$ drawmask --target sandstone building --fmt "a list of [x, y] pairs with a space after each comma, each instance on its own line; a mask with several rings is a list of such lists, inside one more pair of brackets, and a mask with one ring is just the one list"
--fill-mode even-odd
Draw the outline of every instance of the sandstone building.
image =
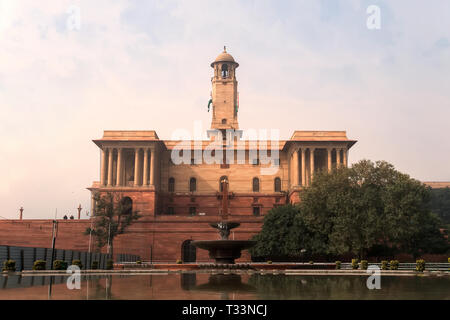
[[[211, 65], [214, 70], [212, 80], [212, 115], [211, 130], [208, 131], [211, 140], [203, 141], [184, 141], [160, 140], [155, 131], [105, 131], [102, 138], [94, 141], [101, 151], [100, 181], [94, 182], [89, 189], [93, 192], [120, 192], [123, 196], [131, 199], [134, 208], [148, 217], [161, 216], [195, 216], [201, 214], [208, 217], [217, 216], [220, 210], [220, 180], [224, 177], [228, 178], [231, 194], [229, 206], [231, 216], [259, 217], [275, 206], [298, 201], [298, 190], [310, 184], [315, 172], [319, 170], [329, 170], [337, 165], [348, 165], [348, 151], [356, 141], [347, 139], [345, 131], [294, 131], [289, 140], [277, 141], [276, 149], [277, 157], [265, 165], [261, 158], [269, 158], [272, 151], [272, 141], [256, 141], [242, 140], [242, 131], [239, 130], [237, 93], [238, 87], [236, 75], [238, 64], [231, 55], [224, 50]], [[214, 143], [222, 148], [220, 157], [215, 157], [220, 161], [210, 164], [205, 162], [203, 155], [207, 147]], [[171, 160], [175, 150], [185, 161], [178, 165]], [[262, 167], [271, 167], [276, 167], [274, 174], [261, 174]], [[230, 132], [234, 134], [234, 139], [230, 139]]]
[[[117, 237], [114, 243], [115, 253], [124, 252], [139, 255], [145, 260], [174, 262], [177, 258], [187, 261], [208, 261], [207, 252], [202, 250], [195, 252], [189, 242], [193, 240], [217, 239], [218, 233], [208, 225], [221, 219], [221, 181], [226, 178], [229, 184], [228, 219], [242, 223], [241, 227], [233, 230], [232, 239], [248, 239], [260, 230], [263, 216], [274, 207], [299, 201], [299, 190], [311, 183], [315, 172], [331, 169], [336, 166], [347, 166], [349, 149], [357, 142], [347, 138], [345, 131], [294, 131], [289, 140], [265, 141], [244, 139], [245, 133], [239, 129], [239, 114], [237, 69], [239, 65], [225, 49], [210, 65], [213, 69], [211, 103], [212, 121], [207, 140], [161, 140], [155, 131], [104, 131], [103, 137], [94, 141], [101, 151], [101, 165], [99, 169], [99, 179], [88, 188], [93, 194], [110, 192], [118, 194], [143, 216], [129, 228], [127, 233]], [[49, 247], [51, 233], [51, 220], [26, 220], [12, 221], [2, 226], [14, 231], [2, 244]], [[58, 236], [57, 246], [61, 248], [82, 250], [88, 247], [88, 237], [81, 234], [91, 222], [80, 220], [61, 220], [61, 229]], [[250, 256], [246, 252], [241, 260], [248, 260]]]

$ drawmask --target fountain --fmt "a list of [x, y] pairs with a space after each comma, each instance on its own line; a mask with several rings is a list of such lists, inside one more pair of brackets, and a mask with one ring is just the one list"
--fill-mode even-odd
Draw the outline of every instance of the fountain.
[[228, 219], [228, 181], [225, 177], [221, 182], [222, 190], [222, 220], [217, 223], [211, 223], [210, 225], [214, 228], [218, 229], [220, 234], [221, 240], [203, 240], [190, 242], [191, 244], [199, 248], [209, 251], [209, 257], [215, 259], [215, 264], [234, 264], [236, 259], [241, 256], [241, 251], [253, 247], [256, 243], [256, 241], [246, 240], [229, 240], [230, 230], [239, 226], [241, 223], [227, 221]]

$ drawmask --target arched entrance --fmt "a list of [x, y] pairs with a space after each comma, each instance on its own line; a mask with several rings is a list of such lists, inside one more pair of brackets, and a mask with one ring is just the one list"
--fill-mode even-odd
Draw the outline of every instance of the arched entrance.
[[129, 197], [125, 197], [121, 199], [121, 214], [124, 215], [130, 215], [133, 211], [133, 203], [131, 198]]
[[182, 261], [187, 263], [190, 262], [196, 262], [196, 247], [191, 244], [192, 240], [187, 240], [182, 243], [182, 249], [181, 247], [182, 252], [181, 257], [182, 255]]

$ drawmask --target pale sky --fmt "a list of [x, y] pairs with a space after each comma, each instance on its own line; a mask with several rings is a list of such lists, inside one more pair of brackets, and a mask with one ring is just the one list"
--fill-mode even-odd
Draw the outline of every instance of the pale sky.
[[[193, 130], [193, 121], [202, 121], [205, 130], [211, 124], [207, 104], [210, 95], [212, 70], [210, 64], [225, 46], [241, 66], [237, 70], [240, 98], [239, 122], [241, 128], [280, 129], [282, 138], [289, 138], [294, 130], [346, 130], [348, 137], [359, 141], [349, 152], [349, 163], [364, 159], [390, 161], [397, 169], [423, 181], [450, 181], [450, 1], [356, 1], [297, 1], [194, 1], [40, 1], [0, 0], [0, 169], [0, 217], [17, 219], [20, 206], [24, 207], [24, 218], [53, 218], [57, 207], [59, 216], [75, 214], [78, 203], [90, 211], [90, 196], [86, 188], [99, 179], [99, 150], [91, 140], [101, 138], [104, 130], [155, 130], [161, 139], [170, 139], [175, 129]], [[368, 5], [376, 5], [380, 7], [381, 30], [369, 30], [366, 25]]]

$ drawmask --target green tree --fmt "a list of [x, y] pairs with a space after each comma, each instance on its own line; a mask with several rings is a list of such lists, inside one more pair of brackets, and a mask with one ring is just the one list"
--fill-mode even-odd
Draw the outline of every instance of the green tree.
[[390, 164], [384, 161], [372, 162], [368, 160], [363, 160], [348, 168], [343, 167], [327, 171], [316, 172], [311, 186], [303, 189], [300, 195], [301, 203], [297, 206], [289, 206], [273, 209], [265, 218], [262, 230], [255, 238], [258, 242], [253, 251], [254, 255], [274, 256], [297, 254], [299, 249], [307, 249], [310, 254], [337, 255], [352, 253], [360, 259], [365, 259], [369, 252], [375, 252], [381, 248], [389, 248], [390, 253], [399, 251], [412, 254], [415, 258], [424, 253], [445, 253], [448, 249], [448, 243], [438, 229], [440, 220], [429, 211], [430, 189], [420, 182], [398, 171]]
[[299, 207], [294, 205], [287, 205], [285, 206], [277, 207], [270, 210], [268, 214], [264, 218], [264, 223], [261, 232], [252, 238], [258, 242], [250, 251], [253, 257], [268, 257], [275, 258], [296, 257], [300, 256], [302, 249], [309, 249], [312, 237], [309, 236], [309, 232], [301, 218]]
[[441, 188], [431, 189], [431, 198], [428, 208], [434, 213], [440, 217], [448, 229], [450, 222], [450, 187], [445, 188]]
[[308, 228], [320, 234], [325, 239], [326, 247], [323, 251], [334, 254], [353, 253], [361, 259], [365, 258], [369, 249], [376, 245], [390, 246], [415, 256], [426, 252], [441, 251], [445, 249], [444, 239], [437, 228], [439, 221], [430, 212], [427, 206], [430, 198], [429, 189], [422, 183], [398, 171], [390, 164], [384, 161], [378, 161], [374, 163], [368, 160], [363, 160], [349, 168], [340, 168], [329, 173], [323, 172], [316, 174], [313, 182], [310, 188], [306, 188], [301, 195], [302, 200], [300, 207]]
[[124, 233], [129, 225], [134, 221], [139, 219], [141, 216], [137, 211], [133, 211], [131, 201], [127, 201], [128, 198], [124, 198], [121, 193], [109, 193], [103, 194], [97, 193], [94, 195], [95, 205], [95, 212], [92, 230], [90, 227], [85, 230], [84, 234], [87, 235], [91, 234], [95, 237], [98, 250], [108, 244], [108, 254], [113, 254], [113, 241], [116, 236]]

